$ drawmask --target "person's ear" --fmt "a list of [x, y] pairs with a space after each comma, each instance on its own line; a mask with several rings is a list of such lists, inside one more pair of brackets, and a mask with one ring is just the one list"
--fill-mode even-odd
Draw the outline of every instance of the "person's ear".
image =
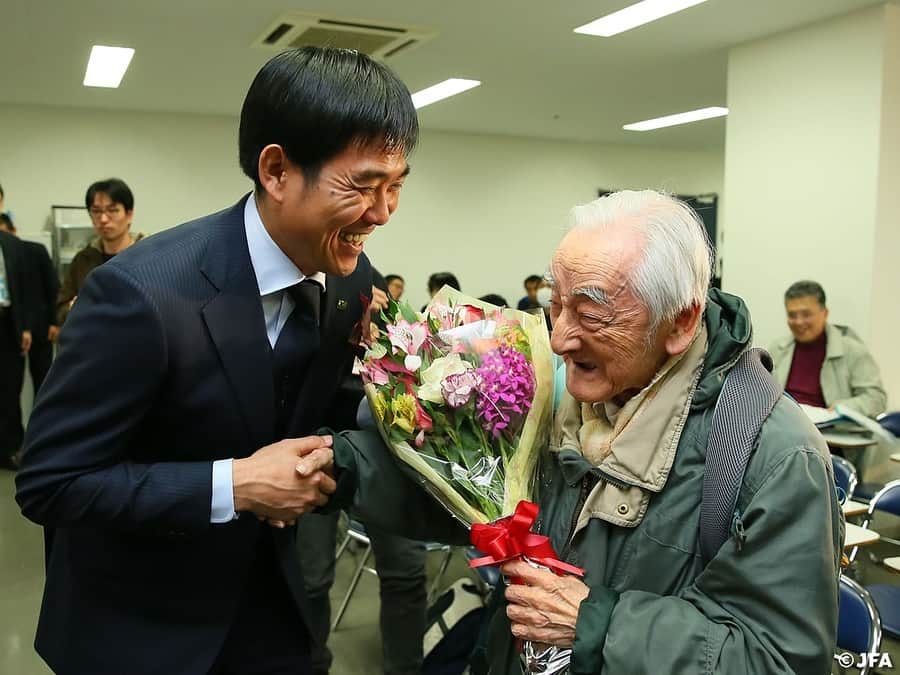
[[697, 329], [698, 324], [702, 317], [702, 311], [699, 305], [695, 304], [679, 313], [672, 324], [665, 339], [665, 345], [667, 353], [671, 356], [680, 354], [687, 350], [691, 343]]
[[276, 144], [271, 144], [264, 147], [260, 153], [258, 163], [258, 171], [259, 179], [263, 189], [273, 201], [280, 204], [284, 201], [287, 181], [288, 159], [282, 147]]

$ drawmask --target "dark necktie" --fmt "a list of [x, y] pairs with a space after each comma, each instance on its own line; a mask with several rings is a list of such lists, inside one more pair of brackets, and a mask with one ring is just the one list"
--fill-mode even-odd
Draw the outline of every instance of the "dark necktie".
[[287, 426], [296, 403], [296, 399], [312, 357], [319, 348], [319, 312], [321, 293], [321, 286], [309, 278], [285, 290], [295, 302], [295, 306], [280, 332], [273, 351], [273, 370], [276, 406], [276, 432], [280, 438], [287, 432]]

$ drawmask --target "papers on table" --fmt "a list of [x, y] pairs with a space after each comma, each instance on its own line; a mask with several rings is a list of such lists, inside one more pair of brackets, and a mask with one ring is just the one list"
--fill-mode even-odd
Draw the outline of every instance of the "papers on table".
[[897, 440], [890, 432], [874, 420], [848, 407], [839, 404], [835, 406], [835, 411], [844, 418], [864, 429], [872, 433], [874, 437], [886, 442], [891, 443]]
[[818, 429], [838, 432], [845, 434], [871, 435], [875, 440], [892, 443], [897, 440], [892, 434], [875, 421], [848, 407], [837, 404], [833, 410], [808, 405], [800, 403], [800, 407]]
[[822, 408], [805, 404], [799, 404], [801, 409], [817, 427], [829, 426], [840, 420], [842, 416], [835, 412], [826, 408]]

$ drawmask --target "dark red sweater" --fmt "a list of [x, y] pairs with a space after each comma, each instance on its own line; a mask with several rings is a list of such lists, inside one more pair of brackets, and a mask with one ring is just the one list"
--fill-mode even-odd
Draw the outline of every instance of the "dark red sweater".
[[825, 359], [826, 351], [826, 334], [823, 330], [822, 335], [811, 343], [795, 343], [795, 349], [789, 375], [784, 389], [800, 403], [821, 407], [827, 407], [821, 388], [820, 377], [821, 369]]

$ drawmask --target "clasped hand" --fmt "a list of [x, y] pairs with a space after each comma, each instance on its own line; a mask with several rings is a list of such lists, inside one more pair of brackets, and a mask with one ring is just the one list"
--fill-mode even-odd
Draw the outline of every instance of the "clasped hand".
[[292, 524], [299, 516], [327, 503], [329, 495], [333, 494], [336, 488], [333, 472], [332, 438], [328, 436], [309, 436], [297, 439], [286, 439], [262, 448], [249, 457], [235, 460], [232, 465], [235, 511], [251, 511], [261, 520], [266, 520], [276, 528]]

